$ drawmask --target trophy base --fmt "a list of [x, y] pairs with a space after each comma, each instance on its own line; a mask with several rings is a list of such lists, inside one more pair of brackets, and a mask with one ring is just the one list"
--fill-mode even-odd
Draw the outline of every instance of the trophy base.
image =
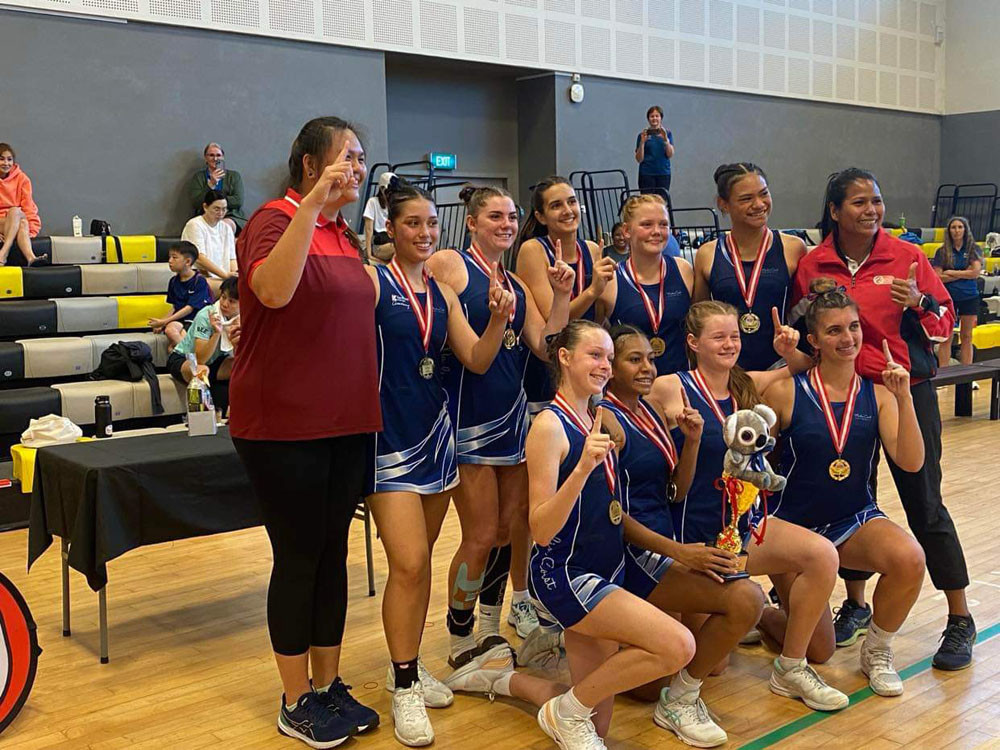
[[746, 570], [746, 566], [748, 558], [748, 554], [745, 552], [741, 552], [737, 554], [737, 561], [738, 571], [733, 573], [721, 574], [723, 581], [728, 583], [728, 582], [746, 579], [750, 577]]

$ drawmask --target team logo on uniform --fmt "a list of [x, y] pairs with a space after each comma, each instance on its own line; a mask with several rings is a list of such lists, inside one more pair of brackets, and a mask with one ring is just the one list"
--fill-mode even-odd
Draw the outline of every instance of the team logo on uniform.
[[10, 725], [26, 702], [35, 678], [38, 658], [41, 651], [37, 643], [36, 626], [24, 598], [11, 581], [0, 573], [0, 734]]
[[873, 280], [874, 284], [879, 285], [891, 285], [895, 277], [891, 275], [876, 275]]

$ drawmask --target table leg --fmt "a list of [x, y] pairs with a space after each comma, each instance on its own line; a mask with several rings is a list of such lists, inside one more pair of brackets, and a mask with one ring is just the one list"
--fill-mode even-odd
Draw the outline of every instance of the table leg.
[[995, 375], [991, 382], [990, 420], [996, 420], [1000, 419], [1000, 375]]
[[62, 591], [63, 633], [64, 638], [71, 636], [70, 615], [69, 567], [68, 565], [69, 543], [67, 539], [61, 537], [61, 569]]
[[960, 417], [971, 417], [973, 412], [972, 383], [961, 383], [956, 385], [955, 396], [955, 404], [954, 415]]
[[368, 594], [371, 598], [375, 596], [374, 576], [372, 554], [373, 556], [371, 537], [371, 527], [370, 512], [366, 504], [365, 509], [364, 518], [366, 551], [366, 558], [368, 582]]
[[98, 591], [99, 599], [99, 620], [100, 642], [100, 663], [105, 664], [109, 663], [108, 646], [107, 596], [107, 584]]

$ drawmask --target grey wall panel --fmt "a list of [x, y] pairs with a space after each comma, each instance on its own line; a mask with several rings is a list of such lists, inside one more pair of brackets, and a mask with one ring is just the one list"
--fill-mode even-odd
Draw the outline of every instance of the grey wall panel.
[[201, 151], [208, 140], [219, 141], [225, 147], [228, 167], [240, 171], [246, 184], [246, 214], [282, 189], [290, 144], [304, 121], [321, 114], [343, 115], [363, 126], [371, 160], [386, 157], [384, 58], [379, 52], [135, 23], [119, 24], [0, 11], [4, 42], [0, 47], [0, 70], [20, 72], [4, 78], [4, 99], [21, 103], [3, 110], [3, 139], [13, 144], [23, 167], [32, 179], [45, 234], [70, 234], [72, 215], [109, 220], [117, 232], [178, 236], [190, 213], [182, 193], [186, 179], [202, 163]]
[[811, 226], [818, 221], [826, 180], [830, 172], [852, 165], [871, 168], [880, 179], [887, 206], [887, 218], [896, 222], [903, 211], [911, 224], [927, 220], [940, 172], [940, 117], [934, 116], [652, 84], [585, 78], [585, 101], [574, 105], [568, 97], [569, 78], [556, 79], [558, 134], [558, 168], [562, 174], [577, 169], [625, 169], [634, 187], [637, 173], [634, 150], [636, 136], [645, 125], [645, 110], [655, 103], [665, 108], [665, 126], [673, 131], [675, 143], [672, 196], [676, 206], [714, 205], [713, 173], [718, 164], [741, 160], [755, 161], [767, 170], [774, 195], [773, 226], [788, 227]]
[[942, 118], [941, 152], [941, 183], [954, 183], [1000, 182], [1000, 110], [993, 111], [951, 115]]

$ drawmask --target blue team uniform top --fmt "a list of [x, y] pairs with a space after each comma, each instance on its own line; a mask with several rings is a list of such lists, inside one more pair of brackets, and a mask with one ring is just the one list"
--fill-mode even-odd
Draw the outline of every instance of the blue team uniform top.
[[[384, 430], [373, 435], [367, 482], [367, 492], [406, 491], [428, 494], [444, 491], [458, 483], [454, 433], [447, 406], [447, 398], [439, 376], [442, 350], [447, 337], [448, 313], [447, 302], [436, 282], [429, 278], [427, 286], [433, 296], [434, 321], [428, 350], [425, 354], [418, 325], [405, 292], [393, 276], [388, 266], [376, 266], [380, 295], [375, 311], [378, 378]], [[435, 362], [435, 375], [427, 380], [419, 374], [419, 361], [429, 355]], [[426, 293], [415, 293], [419, 305], [426, 305]]]
[[[523, 381], [528, 349], [520, 340], [525, 318], [525, 290], [508, 274], [516, 299], [516, 313], [513, 323], [508, 325], [517, 337], [517, 343], [510, 350], [503, 344], [488, 371], [481, 375], [466, 370], [447, 348], [442, 358], [442, 378], [448, 396], [451, 418], [457, 433], [458, 462], [491, 465], [515, 465], [524, 461], [524, 449], [527, 427], [527, 402], [523, 387]], [[468, 253], [462, 252], [468, 276], [468, 285], [458, 297], [470, 325], [477, 335], [482, 335], [490, 321], [489, 298], [489, 277], [485, 275]]]
[[[524, 380], [524, 388], [528, 400], [529, 412], [533, 414], [541, 410], [554, 396], [555, 388], [551, 381], [547, 364], [529, 352], [529, 357]], [[593, 275], [593, 260], [588, 247], [584, 241], [577, 239], [578, 262], [572, 265], [575, 272], [579, 272], [581, 262], [583, 270], [583, 288], [586, 289], [591, 284]], [[555, 264], [555, 253], [551, 242], [547, 236], [536, 237], [547, 255], [550, 267]], [[594, 320], [594, 304], [579, 317], [589, 320]], [[571, 300], [577, 296], [578, 282], [574, 281], [574, 286], [571, 296]]]
[[[788, 479], [785, 489], [774, 498], [774, 515], [784, 520], [811, 528], [832, 524], [876, 504], [871, 479], [876, 466], [879, 442], [878, 413], [873, 381], [863, 378], [854, 407], [854, 415], [842, 458], [850, 463], [850, 476], [840, 481], [834, 480], [829, 473], [829, 465], [838, 458], [819, 399], [809, 379], [809, 372], [794, 375], [794, 404], [790, 426], [780, 434], [788, 439], [781, 463], [781, 473]], [[832, 402], [831, 406], [838, 425], [842, 424], [845, 402]]]
[[[770, 248], [765, 257], [752, 310], [759, 317], [760, 327], [756, 332], [749, 334], [741, 332], [742, 349], [737, 363], [744, 369], [750, 371], [765, 371], [780, 358], [773, 348], [774, 329], [771, 308], [776, 307], [784, 318], [791, 278], [787, 266], [780, 232], [774, 231]], [[728, 303], [735, 307], [739, 315], [749, 312], [739, 286], [731, 257], [726, 248], [726, 234], [720, 234], [716, 243], [714, 259], [708, 285], [712, 299]], [[754, 261], [742, 261], [744, 276], [749, 286]]]
[[[664, 309], [658, 330], [653, 331], [640, 292], [628, 272], [626, 263], [619, 264], [616, 269], [617, 291], [615, 304], [608, 317], [611, 325], [627, 324], [635, 326], [650, 338], [658, 337], [664, 340], [666, 350], [654, 360], [658, 375], [665, 375], [687, 369], [688, 365], [686, 354], [684, 320], [691, 303], [691, 295], [682, 277], [675, 258], [664, 256], [666, 271], [664, 282]], [[652, 303], [653, 309], [657, 310], [659, 295], [659, 283], [641, 285]]]
[[[975, 279], [958, 279], [945, 282], [945, 287], [954, 302], [958, 302], [979, 298], [978, 286]], [[952, 270], [962, 271], [967, 270], [970, 264], [977, 256], [962, 249], [952, 249]], [[932, 262], [935, 267], [944, 268], [944, 253], [943, 248], [939, 248]]]

